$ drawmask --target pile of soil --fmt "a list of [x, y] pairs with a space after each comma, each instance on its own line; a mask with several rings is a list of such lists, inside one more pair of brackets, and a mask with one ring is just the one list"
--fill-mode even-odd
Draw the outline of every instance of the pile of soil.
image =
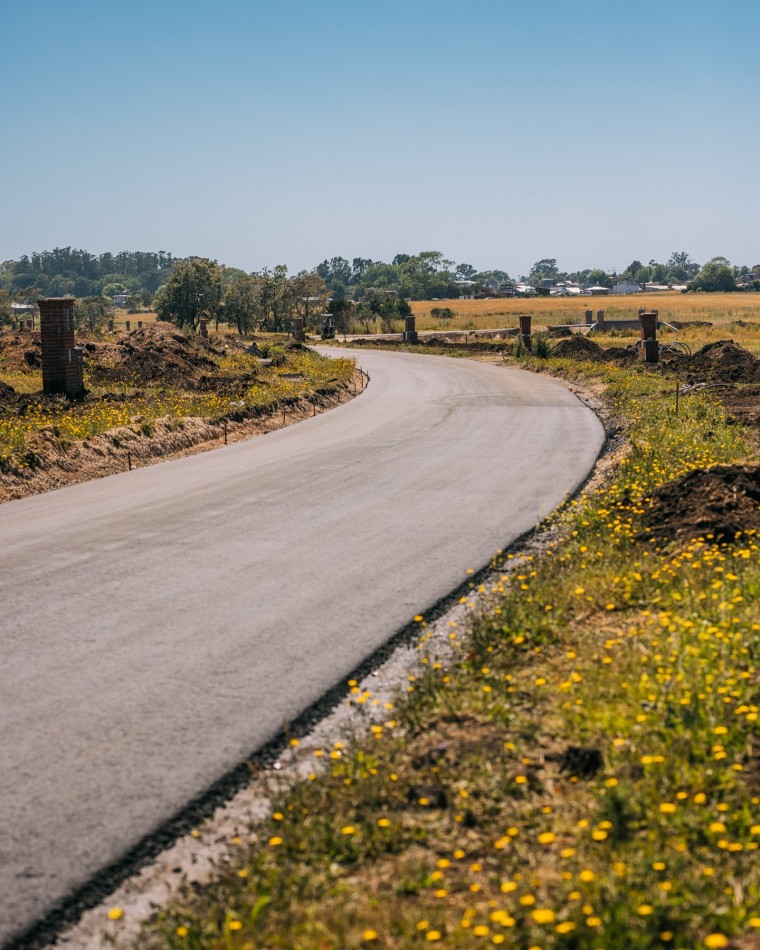
[[694, 470], [679, 480], [666, 484], [653, 493], [650, 506], [645, 516], [646, 536], [653, 536], [660, 541], [686, 541], [709, 534], [718, 542], [733, 541], [740, 532], [760, 529], [760, 465], [722, 465], [707, 469]]
[[6, 369], [13, 372], [33, 370], [41, 368], [41, 341], [39, 331], [15, 331], [6, 329], [0, 332], [0, 360]]
[[584, 334], [573, 334], [570, 338], [562, 340], [555, 345], [551, 352], [551, 357], [599, 361], [604, 360], [604, 349]]
[[719, 395], [724, 408], [731, 419], [742, 424], [754, 427], [760, 427], [760, 384], [746, 385], [741, 388], [733, 388], [721, 389]]
[[749, 383], [760, 383], [760, 360], [746, 349], [730, 340], [723, 340], [708, 344], [691, 356], [679, 361], [687, 369], [690, 379], [720, 382]]
[[558, 358], [569, 358], [588, 361], [601, 362], [629, 363], [638, 360], [638, 352], [635, 345], [604, 348], [585, 335], [579, 333], [560, 341], [552, 348], [551, 356]]
[[198, 389], [201, 379], [217, 369], [210, 344], [200, 338], [187, 336], [173, 324], [156, 322], [122, 335], [113, 341], [85, 344], [85, 365], [94, 381], [103, 384], [114, 382], [148, 384], [160, 381], [163, 385]]

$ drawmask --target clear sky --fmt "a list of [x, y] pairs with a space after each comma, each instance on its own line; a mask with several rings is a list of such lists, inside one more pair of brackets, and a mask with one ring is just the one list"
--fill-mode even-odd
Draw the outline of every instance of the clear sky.
[[434, 249], [454, 260], [519, 275], [541, 257], [556, 257], [562, 270], [595, 267], [624, 269], [633, 258], [665, 260], [673, 250], [686, 250], [699, 262], [721, 253], [738, 265], [760, 263], [759, 0], [468, 0], [4, 0], [0, 6], [0, 122], [0, 260], [66, 244], [94, 251], [159, 250], [206, 256], [249, 271], [284, 262], [293, 272], [335, 255], [390, 260], [395, 253]]

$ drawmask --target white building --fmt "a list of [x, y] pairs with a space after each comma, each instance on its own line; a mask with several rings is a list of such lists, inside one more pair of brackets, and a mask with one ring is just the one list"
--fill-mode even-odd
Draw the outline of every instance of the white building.
[[626, 279], [622, 279], [612, 285], [612, 294], [617, 295], [632, 294], [641, 292], [641, 285], [631, 280]]

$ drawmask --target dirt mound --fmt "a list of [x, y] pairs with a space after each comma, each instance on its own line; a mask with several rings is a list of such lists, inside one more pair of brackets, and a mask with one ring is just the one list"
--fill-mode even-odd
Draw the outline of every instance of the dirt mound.
[[667, 322], [675, 328], [680, 329], [706, 327], [710, 327], [714, 325], [711, 321], [699, 320], [682, 321], [680, 320], [672, 320]]
[[208, 347], [197, 338], [188, 337], [173, 324], [156, 322], [130, 332], [113, 341], [87, 344], [84, 353], [85, 365], [94, 381], [101, 383], [124, 382], [147, 384], [155, 382], [192, 388], [197, 386], [201, 377], [216, 369], [216, 364]]
[[6, 402], [14, 399], [16, 395], [15, 390], [9, 385], [0, 380], [0, 402]]
[[7, 330], [0, 333], [0, 360], [4, 369], [11, 371], [27, 371], [37, 369], [41, 366], [41, 344], [39, 331], [17, 331]]
[[603, 348], [583, 334], [575, 334], [571, 337], [560, 341], [552, 348], [551, 356], [558, 358], [568, 358], [599, 361], [604, 359], [604, 353]]
[[650, 506], [645, 518], [648, 536], [653, 536], [661, 541], [685, 541], [709, 535], [718, 542], [733, 541], [739, 532], [760, 529], [760, 465], [723, 465], [693, 471], [679, 480], [666, 484], [653, 493]]
[[748, 383], [760, 382], [760, 360], [747, 350], [730, 340], [723, 340], [708, 344], [686, 361], [686, 366], [691, 377], [712, 381]]

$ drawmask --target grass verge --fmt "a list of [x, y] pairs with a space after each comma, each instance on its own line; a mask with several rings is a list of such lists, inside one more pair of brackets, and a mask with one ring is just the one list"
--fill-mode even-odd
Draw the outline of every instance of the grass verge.
[[[421, 667], [384, 721], [372, 726], [367, 738], [317, 751], [311, 779], [278, 796], [268, 821], [254, 829], [254, 842], [211, 885], [164, 910], [144, 934], [144, 945], [201, 948], [325, 948], [501, 945], [538, 948], [754, 947], [760, 930], [760, 675], [760, 564], [757, 536], [749, 534], [730, 547], [705, 536], [679, 548], [661, 548], [648, 537], [641, 521], [651, 492], [657, 485], [698, 468], [743, 457], [749, 452], [740, 427], [727, 425], [722, 409], [703, 394], [684, 400], [677, 418], [661, 377], [614, 367], [552, 361], [557, 372], [603, 384], [610, 407], [627, 431], [627, 450], [604, 485], [591, 488], [553, 517], [555, 537], [540, 555], [499, 562], [488, 591], [489, 603], [466, 633], [452, 628], [450, 662], [425, 656], [426, 626], [420, 619]], [[372, 697], [353, 685], [352, 702], [369, 705]]]

